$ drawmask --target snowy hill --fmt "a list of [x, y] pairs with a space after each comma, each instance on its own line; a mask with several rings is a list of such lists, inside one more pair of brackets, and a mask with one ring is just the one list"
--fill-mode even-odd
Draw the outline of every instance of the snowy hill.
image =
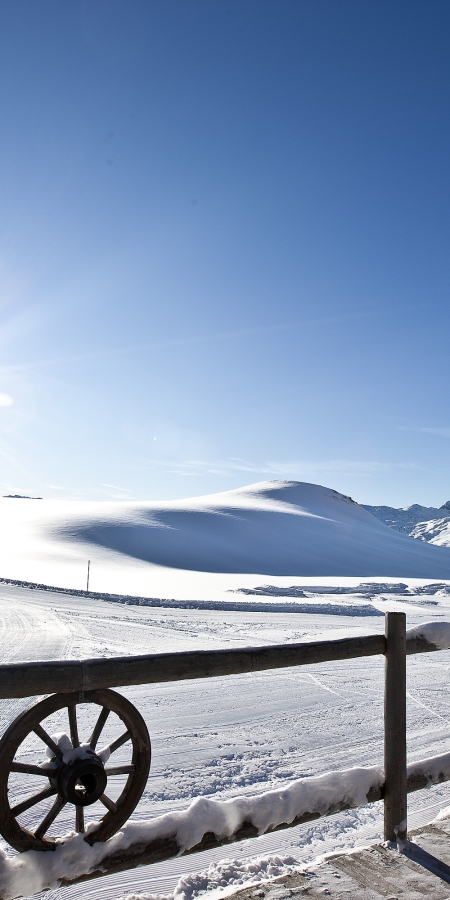
[[371, 506], [365, 505], [362, 507], [385, 524], [399, 532], [409, 535], [414, 538], [434, 544], [438, 546], [450, 547], [450, 500], [438, 508], [425, 507], [418, 504], [414, 504], [408, 507], [398, 509], [386, 506]]
[[[333, 576], [450, 579], [450, 548], [431, 546], [427, 541], [417, 541], [388, 527], [351, 499], [325, 487], [300, 482], [272, 481], [213, 495], [179, 501], [98, 503], [1, 499], [0, 518], [3, 528], [2, 577], [21, 578], [72, 587], [82, 587], [87, 559], [94, 560], [93, 575], [103, 572], [100, 582], [90, 584], [93, 590], [114, 590], [117, 573], [127, 572], [128, 592], [143, 591], [130, 581], [138, 572], [146, 583], [145, 594], [149, 596], [177, 596], [173, 593], [157, 594], [169, 573], [178, 573], [179, 592], [186, 596], [188, 587], [195, 594], [202, 582], [198, 575], [224, 574], [316, 577]], [[239, 584], [227, 583], [227, 589], [247, 586], [241, 577]], [[174, 578], [172, 574], [170, 584], [173, 592]]]
[[409, 539], [387, 528], [351, 499], [322, 486], [296, 482], [264, 482], [249, 487], [209, 496], [165, 503], [125, 504], [114, 507], [106, 518], [102, 510], [83, 520], [60, 527], [60, 535], [70, 540], [82, 540], [161, 566], [206, 572], [259, 573], [275, 575], [379, 575], [427, 577], [450, 577], [450, 553], [419, 547]]

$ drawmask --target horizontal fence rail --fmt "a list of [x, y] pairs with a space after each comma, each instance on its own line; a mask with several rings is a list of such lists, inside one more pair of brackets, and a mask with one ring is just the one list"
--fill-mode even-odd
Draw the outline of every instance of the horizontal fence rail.
[[[0, 665], [0, 699], [19, 698], [44, 694], [90, 690], [114, 687], [216, 677], [254, 672], [385, 654], [386, 650], [386, 639], [383, 634], [308, 643], [282, 644], [269, 646], [207, 651], [192, 651], [76, 661], [49, 661]], [[406, 641], [406, 654], [412, 654], [439, 650], [436, 646], [422, 638], [414, 637]]]

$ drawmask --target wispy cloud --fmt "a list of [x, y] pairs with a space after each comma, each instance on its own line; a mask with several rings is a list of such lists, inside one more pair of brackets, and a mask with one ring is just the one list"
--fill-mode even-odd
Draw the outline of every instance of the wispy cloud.
[[125, 493], [131, 493], [131, 491], [130, 490], [113, 484], [107, 483], [101, 483], [102, 488], [103, 487], [109, 488]]
[[[377, 317], [384, 315], [388, 311], [378, 308], [358, 313], [320, 317], [273, 323], [263, 326], [229, 330], [193, 335], [134, 345], [89, 351], [81, 354], [74, 354], [31, 361], [0, 367], [0, 374], [16, 372], [50, 366], [111, 358], [115, 358], [119, 355], [128, 355], [151, 350], [166, 349], [175, 349], [182, 346], [197, 345], [219, 342], [286, 332], [302, 328], [329, 325]], [[388, 313], [392, 313], [391, 307]]]
[[379, 474], [385, 474], [400, 470], [415, 470], [421, 467], [413, 463], [342, 460], [328, 460], [320, 462], [302, 461], [304, 460], [254, 462], [239, 458], [232, 457], [222, 460], [203, 460], [199, 459], [183, 460], [154, 460], [150, 463], [142, 464], [140, 468], [147, 469], [157, 468], [171, 474], [182, 476], [218, 475], [231, 477], [239, 472], [254, 476], [262, 476], [274, 479], [312, 480], [329, 476], [338, 475], [363, 478]]
[[14, 401], [13, 400], [13, 399], [9, 394], [5, 393], [0, 393], [0, 407], [8, 407], [12, 405]]
[[36, 487], [39, 483], [39, 480], [15, 456], [12, 450], [4, 440], [0, 440], [0, 456], [13, 466], [29, 483], [33, 483]]
[[411, 463], [403, 463], [371, 461], [345, 460], [339, 459], [320, 462], [295, 461], [286, 463], [273, 462], [269, 464], [274, 470], [287, 473], [291, 471], [295, 471], [310, 476], [316, 476], [322, 473], [337, 474], [349, 476], [366, 477], [376, 474], [382, 474], [399, 470], [408, 470], [420, 468], [415, 464]]

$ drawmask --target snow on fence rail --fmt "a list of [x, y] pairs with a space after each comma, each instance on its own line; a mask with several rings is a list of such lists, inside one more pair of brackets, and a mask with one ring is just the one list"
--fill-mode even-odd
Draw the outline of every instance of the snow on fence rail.
[[[91, 826], [84, 833], [58, 841], [52, 854], [29, 850], [14, 858], [0, 857], [0, 900], [6, 900], [62, 884], [68, 884], [189, 853], [194, 853], [298, 824], [370, 802], [384, 800], [386, 840], [406, 839], [406, 794], [450, 779], [450, 754], [423, 760], [406, 767], [406, 655], [450, 648], [450, 623], [430, 623], [406, 632], [405, 613], [387, 613], [385, 634], [331, 641], [229, 650], [201, 651], [72, 662], [64, 661], [7, 665], [0, 666], [0, 698], [34, 696], [38, 693], [77, 692], [75, 703], [84, 701], [84, 691], [101, 691], [106, 687], [212, 677], [383, 654], [386, 660], [384, 732], [385, 736], [385, 758], [384, 773], [379, 767], [353, 769], [300, 779], [283, 788], [256, 796], [223, 801], [199, 798], [185, 811], [166, 814], [147, 822], [122, 824], [121, 830], [108, 840], [95, 842]], [[5, 814], [8, 801], [0, 795], [0, 817]]]

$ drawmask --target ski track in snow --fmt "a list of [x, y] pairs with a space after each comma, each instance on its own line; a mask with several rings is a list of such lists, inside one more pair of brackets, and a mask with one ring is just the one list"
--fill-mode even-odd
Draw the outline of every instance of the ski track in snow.
[[[226, 798], [271, 790], [303, 776], [353, 766], [382, 765], [383, 659], [371, 658], [224, 678], [126, 688], [121, 691], [138, 707], [146, 720], [152, 739], [153, 759], [149, 782], [133, 818], [138, 822], [188, 805], [196, 796]], [[239, 611], [171, 609], [132, 606], [0, 584], [0, 626], [4, 661], [107, 656], [311, 640], [382, 631], [382, 618]], [[286, 871], [294, 862], [305, 863], [324, 853], [380, 838], [382, 826], [382, 805], [375, 804], [295, 828], [201, 854], [169, 861], [35, 896], [54, 900], [89, 898], [113, 900], [136, 894], [176, 896], [177, 900], [190, 900], [207, 889], [221, 889]], [[449, 751], [450, 699], [448, 688], [449, 650], [408, 658], [408, 752], [410, 761]], [[442, 785], [409, 797], [409, 820], [411, 828], [429, 820], [450, 803], [450, 786]], [[442, 597], [437, 608], [425, 611], [408, 606], [408, 628], [429, 619], [450, 621], [450, 598]], [[0, 701], [2, 730], [30, 700]], [[74, 826], [68, 811], [62, 812], [57, 824], [64, 832]], [[29, 795], [18, 775], [12, 786], [14, 797]], [[66, 729], [68, 724], [54, 716], [53, 732]], [[382, 604], [396, 608], [402, 608], [386, 592]], [[117, 762], [126, 760], [126, 748], [117, 753]], [[40, 820], [46, 807], [43, 802], [35, 821]], [[88, 714], [80, 727], [88, 730]], [[30, 738], [28, 748], [40, 746]]]

